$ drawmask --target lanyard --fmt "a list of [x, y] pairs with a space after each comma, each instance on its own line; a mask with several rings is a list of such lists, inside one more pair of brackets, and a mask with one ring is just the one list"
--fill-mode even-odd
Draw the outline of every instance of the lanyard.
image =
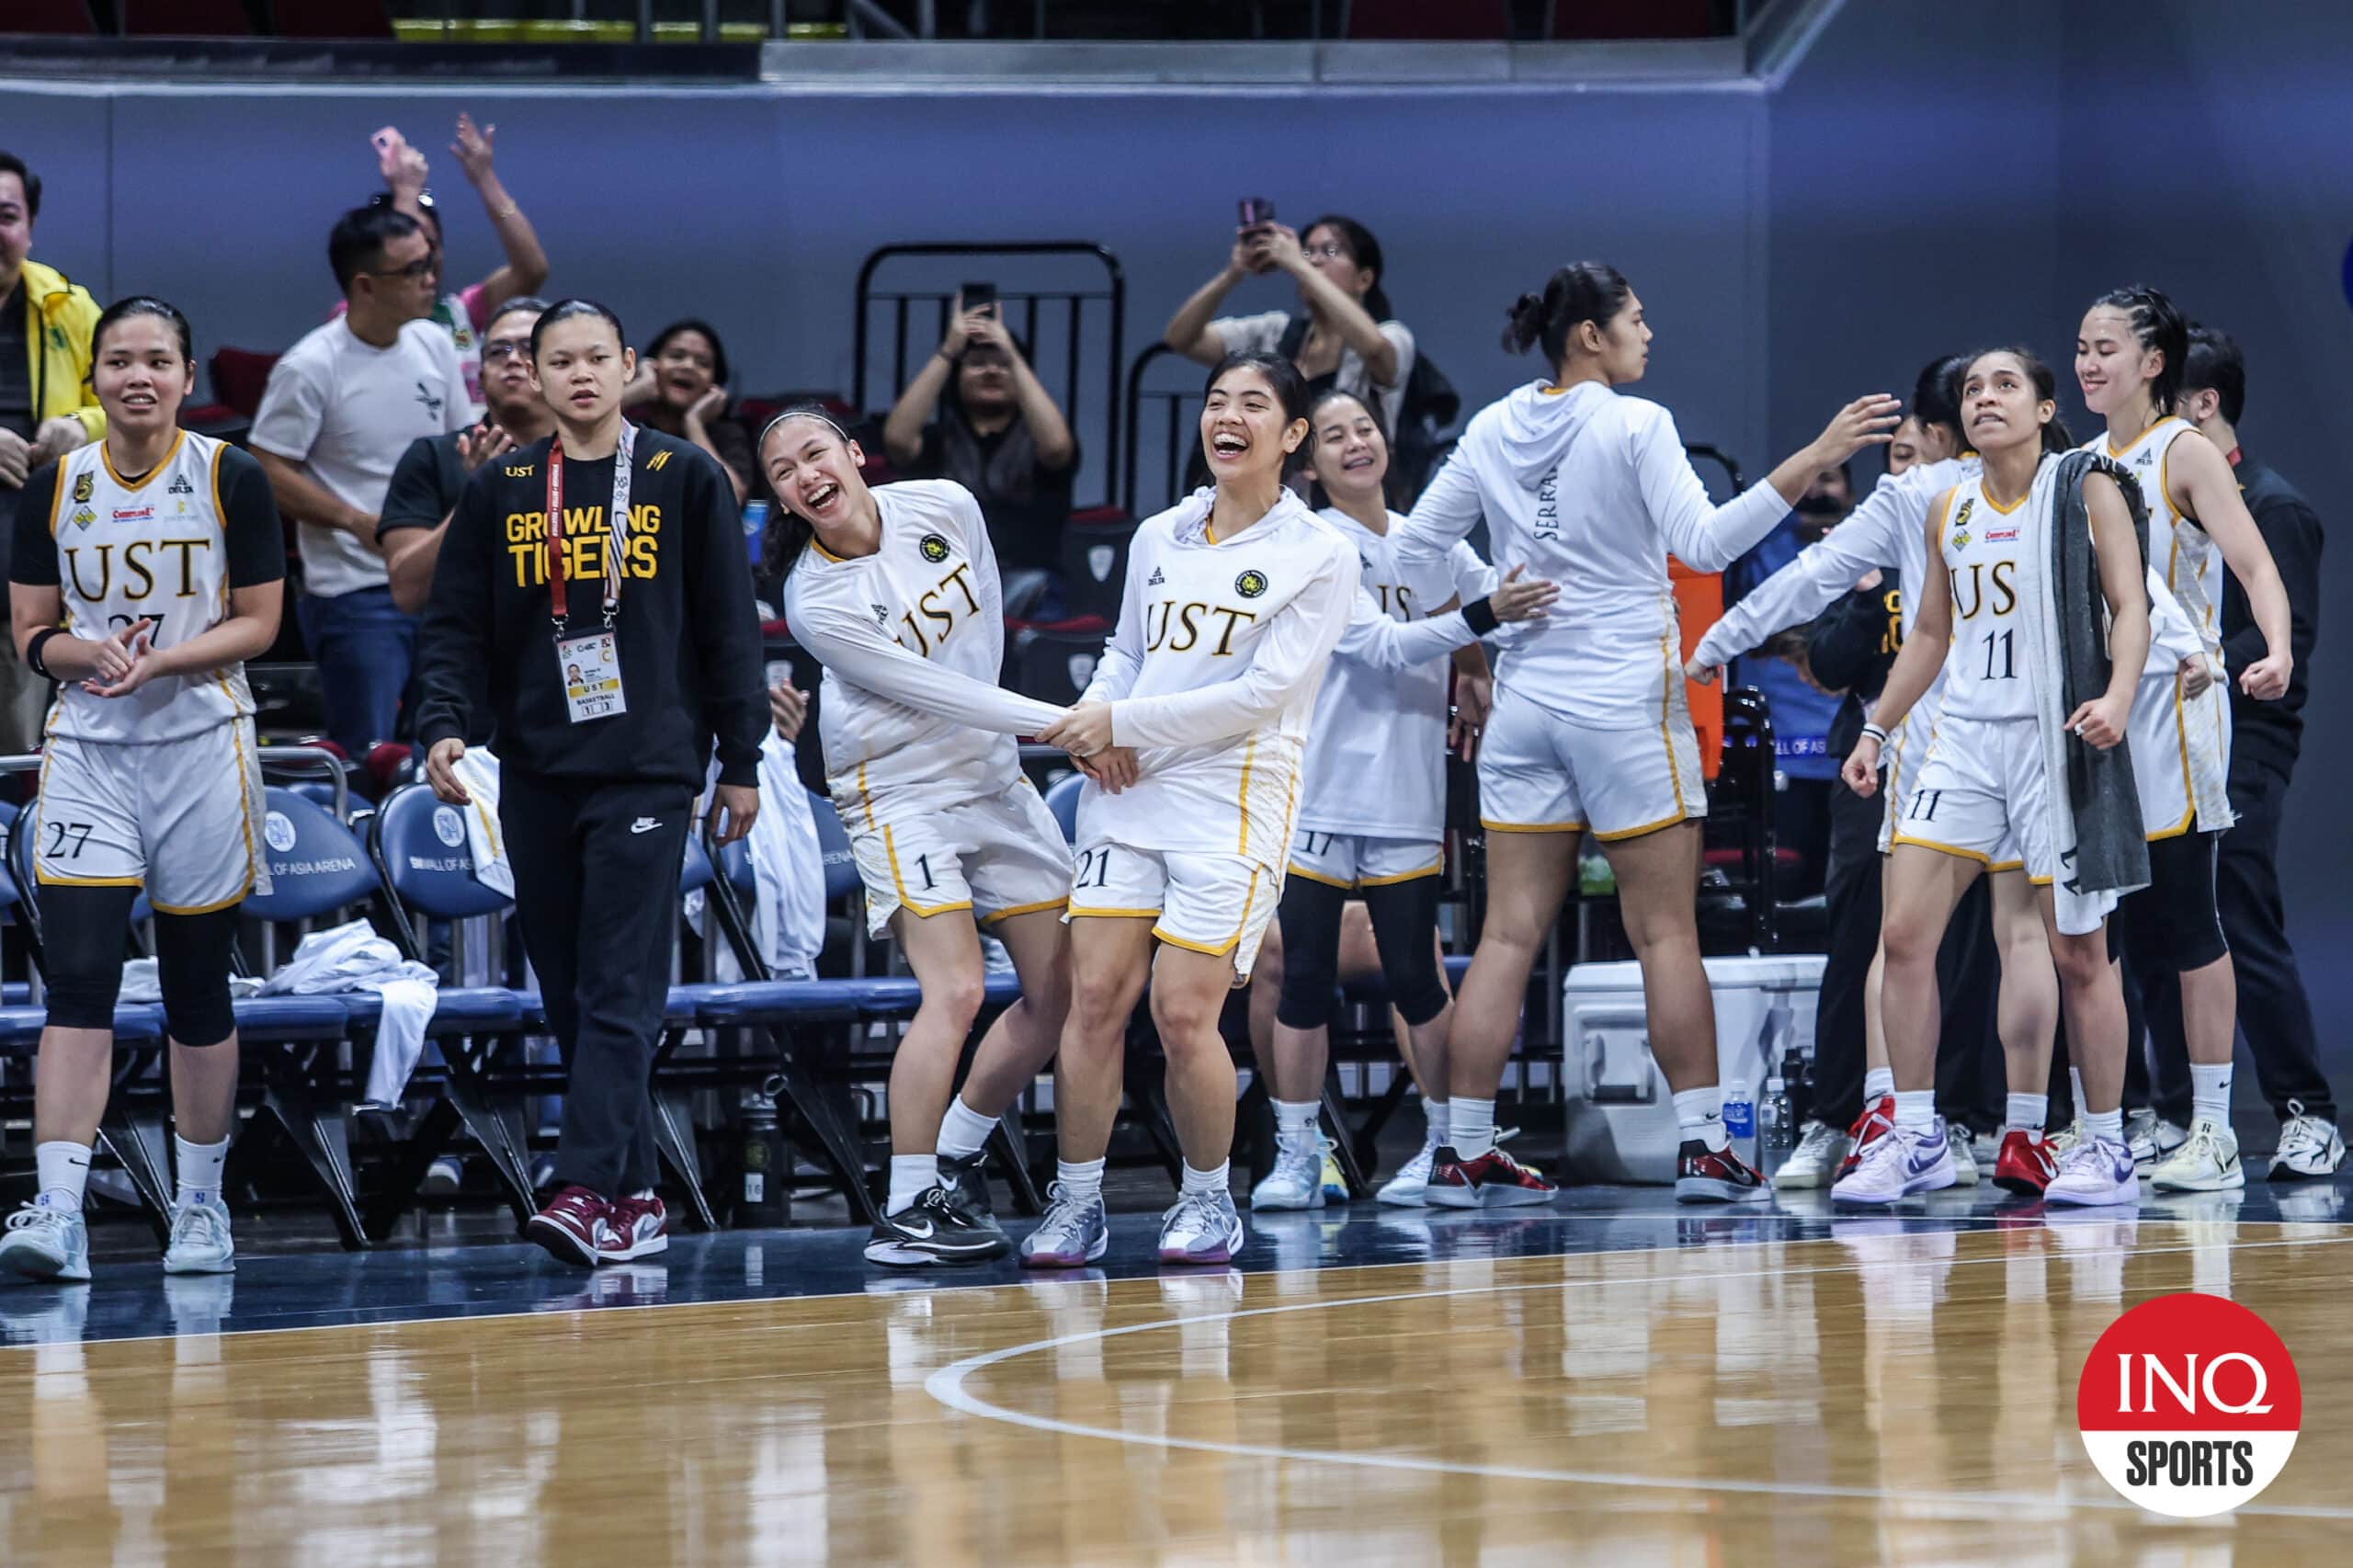
[[[626, 549], [633, 459], [634, 426], [623, 420], [616, 450], [612, 495], [608, 510], [609, 538], [603, 580], [603, 621], [609, 630], [617, 615], [620, 562]], [[569, 628], [568, 597], [564, 552], [563, 549], [563, 460], [560, 434], [551, 439], [547, 460], [546, 530], [549, 552], [548, 571], [551, 614], [559, 637]]]

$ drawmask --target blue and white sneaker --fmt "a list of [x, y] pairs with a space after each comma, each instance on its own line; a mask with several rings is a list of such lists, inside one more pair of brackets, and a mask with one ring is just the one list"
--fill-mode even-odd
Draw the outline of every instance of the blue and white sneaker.
[[187, 1275], [221, 1274], [233, 1273], [235, 1266], [229, 1211], [218, 1199], [207, 1201], [184, 1201], [176, 1203], [163, 1264], [165, 1274]]
[[34, 1202], [28, 1203], [7, 1217], [5, 1234], [0, 1234], [0, 1269], [33, 1279], [62, 1282], [87, 1282], [90, 1278], [86, 1226], [81, 1211]]
[[[1324, 1174], [1330, 1160], [1326, 1144], [1321, 1133], [1312, 1129], [1289, 1137], [1279, 1132], [1274, 1167], [1253, 1189], [1250, 1199], [1254, 1210], [1300, 1210], [1323, 1208], [1327, 1199]], [[1343, 1185], [1342, 1202], [1347, 1198]]]
[[1049, 1188], [1050, 1205], [1040, 1223], [1019, 1244], [1019, 1261], [1025, 1267], [1077, 1268], [1101, 1258], [1108, 1249], [1108, 1215], [1100, 1194], [1081, 1199], [1067, 1193], [1060, 1182]]
[[1158, 1248], [1158, 1259], [1165, 1264], [1224, 1264], [1230, 1262], [1245, 1243], [1245, 1231], [1229, 1192], [1184, 1193], [1165, 1214]]
[[1856, 1167], [1835, 1183], [1830, 1193], [1835, 1203], [1886, 1207], [1912, 1195], [1953, 1187], [1957, 1177], [1944, 1121], [1938, 1118], [1925, 1133], [1899, 1128], [1862, 1146]]
[[2057, 1174], [2045, 1188], [2044, 1197], [2049, 1203], [2090, 1206], [2138, 1204], [2140, 1194], [2133, 1156], [2128, 1145], [2120, 1140], [2086, 1138], [2068, 1150], [2059, 1162]]

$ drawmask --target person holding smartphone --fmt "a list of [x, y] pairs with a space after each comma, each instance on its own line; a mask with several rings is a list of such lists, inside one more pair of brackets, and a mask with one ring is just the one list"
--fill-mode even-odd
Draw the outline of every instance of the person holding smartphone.
[[[1227, 265], [1191, 296], [1171, 319], [1162, 336], [1170, 347], [1200, 363], [1214, 365], [1229, 354], [1256, 351], [1279, 352], [1299, 369], [1311, 398], [1336, 388], [1375, 404], [1384, 427], [1396, 432], [1416, 353], [1414, 334], [1394, 317], [1383, 288], [1383, 258], [1379, 242], [1369, 229], [1353, 219], [1335, 214], [1318, 217], [1301, 233], [1276, 221], [1272, 203], [1261, 198], [1245, 199]], [[1302, 312], [1278, 309], [1243, 316], [1216, 316], [1225, 299], [1245, 278], [1287, 273], [1296, 281]]]
[[884, 422], [883, 444], [893, 469], [904, 478], [950, 479], [977, 498], [995, 550], [1006, 615], [1019, 619], [1059, 613], [1062, 533], [1070, 515], [1079, 449], [1067, 421], [1029, 365], [1023, 347], [1005, 326], [994, 283], [966, 283], [951, 302], [943, 341], [903, 392]]

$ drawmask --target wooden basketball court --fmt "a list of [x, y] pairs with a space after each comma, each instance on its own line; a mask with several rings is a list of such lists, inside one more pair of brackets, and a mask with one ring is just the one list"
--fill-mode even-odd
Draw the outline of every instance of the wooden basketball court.
[[[172, 1281], [174, 1334], [119, 1340], [23, 1333], [45, 1291], [10, 1290], [0, 1308], [33, 1344], [0, 1351], [0, 1556], [12, 1564], [609, 1564], [1640, 1563], [2294, 1562], [2333, 1559], [2353, 1521], [2353, 1423], [2326, 1394], [2353, 1373], [2345, 1331], [2353, 1228], [2246, 1219], [2218, 1202], [2154, 1215], [1672, 1220], [1669, 1244], [1586, 1251], [1608, 1213], [1429, 1217], [1424, 1260], [1367, 1267], [1018, 1278], [966, 1287], [893, 1276], [829, 1296], [675, 1301], [659, 1266], [533, 1280], [569, 1290], [520, 1312], [239, 1333], [228, 1282]], [[2156, 1294], [2194, 1289], [2227, 1294], [2265, 1314], [2300, 1362], [2306, 1425], [2285, 1474], [2253, 1506], [2220, 1521], [2170, 1522], [2126, 1505], [2090, 1467], [2072, 1417], [2084, 1354], [2120, 1310]], [[1291, 1215], [1290, 1256], [1340, 1256], [1339, 1236], [1374, 1217]], [[743, 1284], [733, 1252], [699, 1264], [697, 1278]], [[152, 1267], [85, 1290], [153, 1291]], [[211, 1288], [223, 1333], [199, 1332]], [[377, 1258], [313, 1260], [364, 1274]]]

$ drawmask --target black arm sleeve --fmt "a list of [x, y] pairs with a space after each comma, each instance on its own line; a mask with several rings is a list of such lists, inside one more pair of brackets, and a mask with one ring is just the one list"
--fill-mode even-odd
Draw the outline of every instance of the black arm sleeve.
[[422, 437], [413, 441], [399, 460], [392, 474], [379, 517], [375, 539], [380, 547], [390, 533], [405, 528], [438, 528], [450, 510], [454, 498], [444, 492], [441, 470], [440, 437]]
[[232, 448], [220, 452], [221, 499], [229, 583], [233, 590], [283, 581], [286, 574], [285, 541], [278, 507], [265, 472], [250, 453]]
[[692, 549], [686, 598], [703, 688], [703, 710], [715, 737], [721, 784], [756, 787], [758, 756], [768, 721], [762, 666], [762, 648], [742, 530], [732, 487], [705, 454], [688, 465], [685, 489]]
[[[2251, 513], [2279, 572], [2290, 605], [2290, 648], [2298, 668], [2306, 667], [2316, 641], [2319, 605], [2322, 528], [2315, 512], [2299, 497], [2276, 494], [2259, 499]], [[2225, 570], [2222, 615], [2224, 656], [2228, 673], [2234, 676], [2265, 656], [2268, 648], [2236, 575]]]
[[1832, 604], [1814, 622], [1809, 634], [1809, 663], [1815, 679], [1829, 690], [1877, 693], [1893, 664], [1896, 653], [1898, 589], [1892, 576], [1885, 576], [1876, 588], [1853, 591]]
[[14, 521], [9, 574], [10, 580], [36, 586], [62, 585], [56, 546], [51, 531], [61, 473], [60, 464], [52, 461], [31, 473], [19, 494]]
[[416, 725], [418, 743], [427, 749], [443, 738], [463, 738], [470, 731], [472, 699], [491, 648], [494, 612], [491, 549], [497, 504], [491, 493], [493, 465], [486, 465], [466, 483], [439, 551], [417, 642], [416, 676], [421, 693]]

